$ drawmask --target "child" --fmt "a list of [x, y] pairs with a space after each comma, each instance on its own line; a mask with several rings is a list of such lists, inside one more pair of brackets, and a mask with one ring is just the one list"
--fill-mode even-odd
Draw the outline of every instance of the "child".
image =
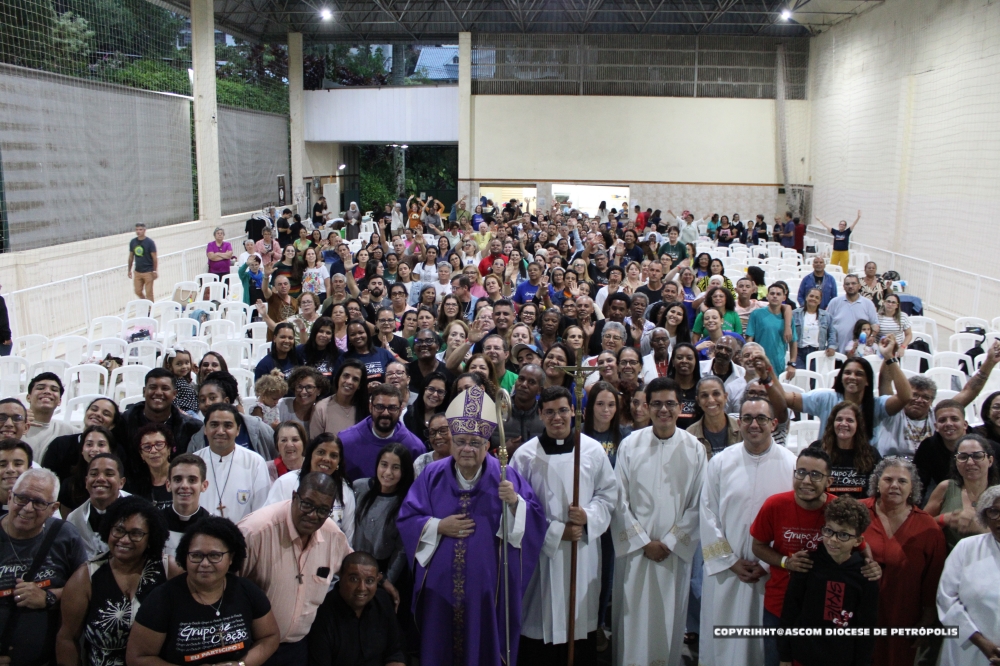
[[166, 352], [163, 367], [174, 374], [177, 394], [173, 404], [183, 412], [190, 414], [198, 414], [198, 403], [197, 394], [191, 383], [192, 358], [190, 352], [183, 350], [175, 350], [171, 349]]
[[[848, 497], [839, 497], [826, 505], [825, 512], [826, 525], [822, 528], [822, 546], [811, 555], [812, 566], [807, 573], [791, 572], [781, 615], [781, 627], [833, 629], [874, 628], [877, 619], [879, 582], [867, 580], [862, 573], [864, 558], [858, 550], [864, 548], [863, 534], [871, 522], [869, 510], [855, 499]], [[870, 664], [874, 650], [875, 638], [871, 636], [823, 636], [777, 639], [781, 664], [797, 663], [807, 666]]]
[[[853, 339], [846, 347], [845, 352], [848, 358], [868, 356], [877, 354], [877, 341], [872, 333], [871, 327], [868, 321], [860, 320], [855, 325], [853, 333]], [[864, 335], [864, 342], [860, 339]]]
[[288, 393], [288, 386], [280, 369], [276, 369], [257, 380], [254, 387], [257, 398], [257, 405], [251, 410], [251, 414], [260, 418], [266, 423], [276, 429], [281, 420], [279, 414], [278, 401]]

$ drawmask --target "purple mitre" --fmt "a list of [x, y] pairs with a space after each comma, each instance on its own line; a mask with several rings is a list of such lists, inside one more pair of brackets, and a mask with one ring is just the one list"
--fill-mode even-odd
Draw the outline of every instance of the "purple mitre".
[[478, 386], [472, 386], [455, 397], [446, 411], [446, 415], [452, 435], [473, 435], [489, 439], [497, 425], [496, 409], [495, 404], [482, 387]]

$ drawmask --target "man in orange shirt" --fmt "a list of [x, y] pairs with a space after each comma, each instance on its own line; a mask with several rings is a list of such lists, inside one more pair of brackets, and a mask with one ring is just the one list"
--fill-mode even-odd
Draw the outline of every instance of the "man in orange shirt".
[[308, 643], [305, 639], [336, 573], [340, 570], [342, 561], [352, 550], [345, 535], [329, 517], [332, 511], [338, 482], [325, 473], [314, 472], [302, 476], [297, 490], [291, 499], [267, 506], [247, 516], [237, 524], [247, 541], [247, 557], [240, 573], [260, 587], [269, 599], [280, 630], [281, 643], [267, 665], [293, 664], [304, 665], [308, 660]]

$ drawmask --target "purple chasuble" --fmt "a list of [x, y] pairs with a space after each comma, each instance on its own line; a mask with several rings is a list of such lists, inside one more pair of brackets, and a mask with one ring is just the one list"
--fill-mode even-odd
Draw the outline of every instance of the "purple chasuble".
[[427, 452], [428, 448], [418, 437], [413, 434], [399, 421], [392, 435], [384, 440], [374, 435], [372, 427], [372, 417], [370, 416], [354, 426], [338, 433], [344, 448], [345, 476], [353, 482], [361, 478], [376, 478], [376, 463], [379, 452], [387, 445], [397, 443], [407, 448], [411, 453], [413, 459]]
[[[397, 525], [415, 574], [413, 611], [421, 636], [421, 663], [439, 666], [500, 666], [505, 656], [505, 623], [503, 578], [501, 557], [502, 541], [498, 536], [503, 504], [499, 497], [500, 464], [493, 456], [487, 456], [483, 473], [473, 489], [463, 492], [458, 483], [453, 458], [430, 463], [413, 484], [400, 509]], [[547, 526], [545, 514], [532, 489], [512, 468], [507, 467], [507, 477], [522, 500], [517, 509], [518, 513], [525, 511], [525, 528], [520, 548], [508, 546], [511, 654], [512, 664], [516, 664], [521, 622], [521, 600], [538, 561]], [[455, 514], [467, 514], [476, 522], [472, 535], [462, 539], [441, 536], [427, 569], [416, 562], [415, 555], [424, 525], [430, 517], [442, 519]]]

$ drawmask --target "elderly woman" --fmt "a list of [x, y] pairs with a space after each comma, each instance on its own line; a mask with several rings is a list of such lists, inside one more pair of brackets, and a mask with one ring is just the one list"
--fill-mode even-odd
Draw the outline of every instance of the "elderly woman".
[[864, 271], [864, 276], [861, 281], [860, 295], [871, 300], [877, 310], [881, 306], [884, 296], [890, 290], [891, 282], [887, 283], [877, 272], [877, 266], [875, 262], [870, 261], [865, 264]]
[[213, 232], [214, 240], [207, 245], [206, 252], [208, 263], [208, 272], [221, 278], [230, 273], [230, 268], [234, 254], [232, 246], [229, 242], [225, 241], [225, 231], [222, 227], [218, 227]]
[[1000, 599], [996, 591], [1000, 583], [1000, 486], [993, 486], [983, 492], [976, 507], [976, 517], [986, 533], [962, 539], [955, 547], [945, 563], [937, 593], [937, 612], [942, 625], [958, 627], [958, 639], [945, 639], [939, 663], [954, 666], [995, 663], [1000, 655]]
[[952, 461], [950, 478], [938, 484], [927, 503], [925, 509], [929, 515], [937, 517], [938, 524], [943, 528], [949, 553], [962, 538], [983, 533], [987, 528], [976, 520], [976, 512], [980, 498], [987, 488], [1000, 484], [1000, 472], [994, 458], [992, 445], [982, 436], [975, 434], [967, 434], [958, 440]]
[[250, 581], [237, 575], [247, 555], [246, 541], [237, 526], [225, 518], [207, 517], [188, 528], [177, 547], [176, 560], [185, 572], [153, 590], [135, 616], [126, 652], [126, 663], [136, 666], [152, 666], [157, 664], [243, 663], [247, 666], [262, 666], [278, 647], [280, 635], [269, 601], [262, 590]]
[[57, 636], [56, 653], [59, 664], [124, 664], [135, 612], [154, 590], [166, 581], [162, 555], [169, 530], [164, 517], [151, 503], [139, 497], [127, 497], [109, 505], [100, 529], [101, 538], [108, 543], [109, 551], [78, 568], [63, 590], [62, 610], [62, 625]]
[[[946, 548], [944, 536], [932, 517], [918, 507], [922, 491], [916, 468], [909, 459], [891, 456], [882, 460], [876, 467], [869, 481], [869, 497], [861, 501], [871, 513], [871, 524], [864, 533], [865, 539], [870, 546], [873, 558], [883, 570], [880, 586], [880, 598], [892, 601], [879, 606], [878, 627], [930, 627], [935, 621], [934, 599], [945, 558]], [[913, 666], [919, 642], [911, 638], [883, 637], [876, 640], [874, 663], [890, 666]]]
[[428, 442], [431, 446], [432, 450], [417, 457], [413, 464], [415, 478], [419, 475], [429, 463], [449, 458], [451, 457], [451, 434], [446, 414], [442, 411], [432, 415], [429, 420], [428, 433]]

